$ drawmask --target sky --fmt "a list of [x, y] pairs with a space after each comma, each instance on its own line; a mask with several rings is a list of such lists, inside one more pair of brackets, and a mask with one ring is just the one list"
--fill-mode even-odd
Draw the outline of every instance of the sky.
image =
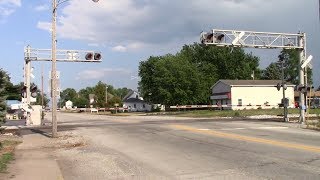
[[[137, 89], [139, 79], [138, 74], [139, 62], [146, 60], [151, 56], [163, 55], [179, 51], [184, 44], [191, 44], [199, 41], [200, 31], [208, 31], [212, 29], [226, 29], [273, 32], [296, 33], [300, 31], [307, 33], [307, 55], [312, 55], [314, 87], [318, 87], [320, 83], [319, 59], [320, 55], [320, 36], [318, 6], [318, 0], [192, 0], [100, 0], [96, 4], [90, 0], [70, 0], [58, 6], [57, 49], [93, 50], [102, 53], [103, 61], [99, 63], [80, 63], [70, 62], [66, 63], [58, 62], [57, 67], [61, 74], [60, 81], [61, 90], [70, 87], [78, 90], [89, 86], [93, 86], [99, 81], [118, 87], [127, 87], [133, 89]], [[51, 21], [52, 15], [51, 0], [0, 0], [0, 47], [2, 55], [0, 59], [0, 67], [9, 73], [13, 83], [23, 82], [24, 48], [29, 44], [32, 48], [43, 49], [51, 49]], [[48, 89], [49, 73], [51, 66], [51, 62], [32, 62], [33, 72], [35, 78], [31, 80], [40, 86], [41, 73], [43, 69], [46, 89]], [[260, 68], [265, 68], [272, 62], [276, 62], [279, 50], [268, 50], [246, 49], [247, 52], [251, 52], [261, 58]]]

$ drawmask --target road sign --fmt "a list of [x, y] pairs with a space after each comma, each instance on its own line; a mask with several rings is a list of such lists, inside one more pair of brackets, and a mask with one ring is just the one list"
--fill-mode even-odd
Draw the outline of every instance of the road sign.
[[[60, 79], [60, 71], [56, 71], [56, 79]], [[48, 75], [49, 79], [52, 79], [51, 71], [49, 71], [49, 77]]]
[[243, 31], [238, 34], [237, 32], [232, 33], [235, 35], [236, 38], [232, 41], [233, 46], [234, 45], [239, 43], [239, 40], [241, 45], [242, 40], [241, 42], [240, 39], [241, 41], [241, 38], [245, 35], [245, 31], [244, 33]]
[[75, 60], [79, 59], [79, 53], [76, 51], [67, 51], [67, 56], [69, 60]]
[[[301, 68], [305, 68], [311, 61], [313, 57], [311, 54], [306, 60], [302, 63]], [[310, 67], [310, 66], [309, 65], [309, 67]], [[311, 67], [312, 69], [312, 66]]]
[[30, 77], [34, 79], [35, 77], [33, 73], [34, 69], [34, 68], [33, 66], [30, 70]]

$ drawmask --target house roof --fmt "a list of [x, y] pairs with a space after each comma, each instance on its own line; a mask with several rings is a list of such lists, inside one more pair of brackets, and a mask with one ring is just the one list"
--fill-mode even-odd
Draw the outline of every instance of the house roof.
[[134, 98], [128, 98], [130, 99], [126, 99], [122, 102], [129, 103], [144, 103], [146, 102], [140, 99]]
[[122, 100], [125, 101], [135, 92], [132, 90], [128, 90], [130, 91], [127, 93], [127, 96], [126, 94]]
[[[217, 82], [221, 82], [228, 85], [233, 86], [275, 86], [279, 83], [281, 83], [281, 80], [220, 80]], [[292, 86], [296, 86], [291, 83], [287, 83], [287, 85]]]

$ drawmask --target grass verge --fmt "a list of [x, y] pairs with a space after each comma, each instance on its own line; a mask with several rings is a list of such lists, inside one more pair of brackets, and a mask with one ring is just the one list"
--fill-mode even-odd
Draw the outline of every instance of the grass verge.
[[0, 142], [0, 173], [2, 173], [6, 172], [7, 168], [7, 166], [14, 158], [14, 150], [17, 145], [22, 142], [9, 140], [5, 140]]
[[[282, 116], [283, 114], [283, 109], [253, 109], [249, 110], [221, 110], [223, 111], [215, 110], [205, 110], [187, 111], [183, 111], [172, 113], [177, 116], [188, 117], [243, 117], [259, 115], [273, 115], [278, 116], [276, 115]], [[300, 113], [299, 109], [288, 109], [288, 114], [298, 114]], [[309, 114], [320, 114], [320, 109], [310, 109]]]

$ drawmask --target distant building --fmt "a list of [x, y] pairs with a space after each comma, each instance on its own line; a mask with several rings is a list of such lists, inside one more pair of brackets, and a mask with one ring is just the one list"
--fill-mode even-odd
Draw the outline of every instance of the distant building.
[[151, 111], [151, 105], [144, 101], [142, 97], [140, 97], [138, 93], [134, 91], [130, 90], [128, 94], [123, 98], [123, 106], [124, 108], [128, 108], [129, 112], [142, 112]]
[[[283, 97], [282, 90], [278, 91], [276, 85], [282, 82], [279, 80], [220, 80], [211, 87], [212, 92], [211, 99], [213, 105], [220, 105], [227, 109], [239, 110], [242, 109], [254, 109], [261, 108], [263, 109], [278, 108], [281, 101]], [[286, 96], [289, 100], [289, 107], [294, 108], [295, 101], [294, 100], [294, 89], [295, 85], [287, 83], [287, 89], [285, 92]]]
[[19, 109], [21, 105], [21, 102], [17, 100], [6, 100], [6, 102], [7, 108], [12, 109]]
[[[307, 98], [305, 99], [309, 100], [307, 102], [308, 107], [310, 103], [311, 108], [319, 108], [320, 106], [320, 91], [317, 91], [311, 90], [311, 93], [309, 90], [307, 93]], [[296, 102], [296, 106], [297, 108], [299, 103], [300, 97], [300, 93], [299, 91], [295, 91], [294, 94], [294, 98]]]
[[69, 100], [65, 103], [65, 108], [68, 109], [72, 109], [73, 107], [73, 102]]

